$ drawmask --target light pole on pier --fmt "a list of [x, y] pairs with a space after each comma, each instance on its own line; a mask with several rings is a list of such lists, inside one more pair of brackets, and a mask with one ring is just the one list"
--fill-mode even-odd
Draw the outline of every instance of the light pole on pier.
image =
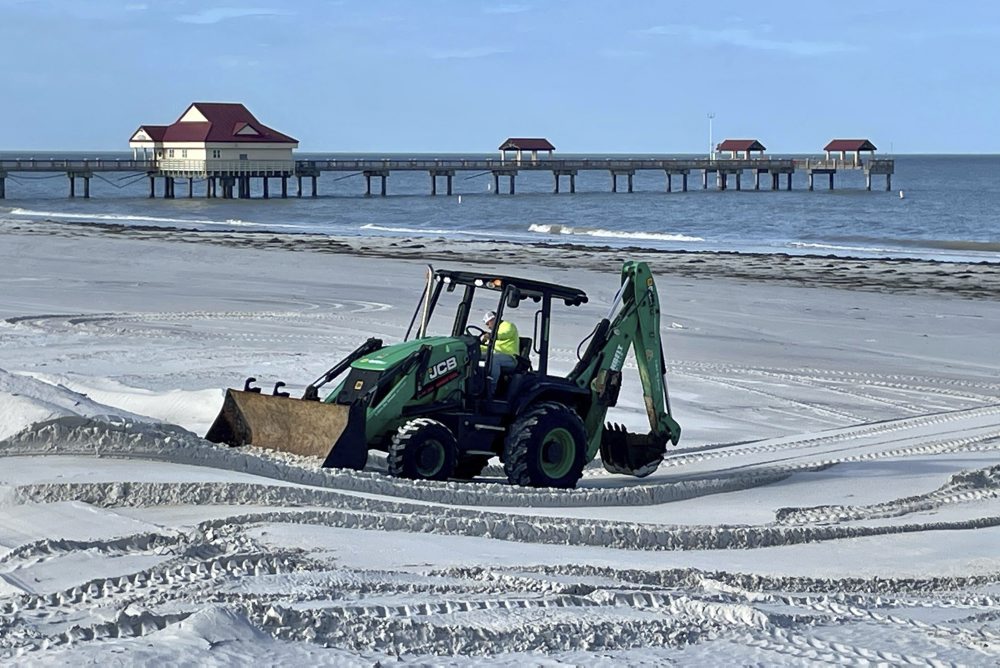
[[715, 117], [715, 113], [710, 112], [707, 114], [709, 129], [709, 156], [710, 160], [715, 160], [715, 149], [713, 141], [713, 120]]

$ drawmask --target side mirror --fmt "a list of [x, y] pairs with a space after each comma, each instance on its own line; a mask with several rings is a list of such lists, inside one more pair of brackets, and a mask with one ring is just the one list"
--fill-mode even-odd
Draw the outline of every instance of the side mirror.
[[508, 296], [507, 303], [507, 307], [512, 308], [516, 308], [520, 305], [521, 297], [520, 292], [516, 288], [511, 290]]

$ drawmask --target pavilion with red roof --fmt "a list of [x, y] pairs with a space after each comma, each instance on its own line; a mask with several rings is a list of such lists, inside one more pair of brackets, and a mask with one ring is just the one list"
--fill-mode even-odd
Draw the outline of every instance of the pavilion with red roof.
[[858, 166], [861, 162], [861, 152], [868, 152], [870, 157], [874, 157], [874, 152], [877, 150], [874, 144], [868, 139], [834, 139], [827, 144], [824, 148], [827, 160], [833, 159], [831, 154], [839, 151], [841, 160], [847, 161], [847, 153], [853, 153], [853, 163]]
[[[241, 196], [250, 196], [250, 178], [261, 178], [266, 198], [269, 177], [281, 177], [283, 197], [287, 191], [287, 178], [295, 173], [293, 153], [299, 141], [260, 122], [242, 103], [194, 102], [188, 107], [175, 122], [169, 125], [141, 125], [128, 141], [135, 157], [155, 161], [158, 171], [165, 179], [164, 192], [166, 197], [173, 197], [173, 182], [176, 177], [187, 178], [190, 191], [193, 178], [207, 178], [209, 194], [214, 192], [217, 179], [222, 183], [224, 196], [230, 196], [234, 183], [239, 186]], [[154, 194], [151, 180], [151, 197]]]
[[297, 140], [262, 123], [241, 103], [194, 102], [190, 105], [175, 122], [169, 125], [141, 125], [128, 142], [137, 158], [141, 149], [143, 157], [156, 159], [161, 162], [161, 170], [171, 170], [171, 160], [184, 160], [190, 163], [186, 167], [201, 166], [203, 171], [212, 171], [213, 162], [226, 161], [292, 161], [292, 149], [299, 147]]
[[762, 143], [755, 139], [727, 139], [717, 145], [716, 150], [722, 153], [730, 153], [730, 159], [739, 159], [741, 152], [743, 158], [748, 160], [752, 158], [751, 152], [758, 152], [757, 158], [762, 158], [763, 154], [766, 149]]
[[522, 161], [522, 151], [531, 151], [531, 161], [537, 161], [538, 157], [538, 151], [547, 151], [550, 159], [555, 148], [546, 138], [507, 138], [499, 147], [501, 161], [506, 161], [508, 152], [515, 152], [517, 162]]

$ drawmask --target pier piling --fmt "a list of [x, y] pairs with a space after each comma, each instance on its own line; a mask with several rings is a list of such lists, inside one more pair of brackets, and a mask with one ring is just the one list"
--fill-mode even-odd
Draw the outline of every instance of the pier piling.
[[68, 174], [69, 182], [69, 198], [75, 198], [75, 178], [73, 174]]

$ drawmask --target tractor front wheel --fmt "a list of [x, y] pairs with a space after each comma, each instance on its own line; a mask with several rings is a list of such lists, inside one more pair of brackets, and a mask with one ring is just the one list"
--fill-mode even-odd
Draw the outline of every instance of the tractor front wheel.
[[575, 412], [565, 405], [553, 402], [544, 402], [525, 412], [510, 428], [505, 446], [504, 468], [509, 481], [513, 484], [536, 487], [572, 488], [580, 478], [585, 464], [586, 434], [583, 422]]
[[393, 476], [413, 479], [446, 480], [454, 474], [457, 460], [457, 443], [453, 434], [443, 423], [427, 418], [416, 418], [406, 423], [397, 430], [389, 447], [387, 461], [389, 473]]

